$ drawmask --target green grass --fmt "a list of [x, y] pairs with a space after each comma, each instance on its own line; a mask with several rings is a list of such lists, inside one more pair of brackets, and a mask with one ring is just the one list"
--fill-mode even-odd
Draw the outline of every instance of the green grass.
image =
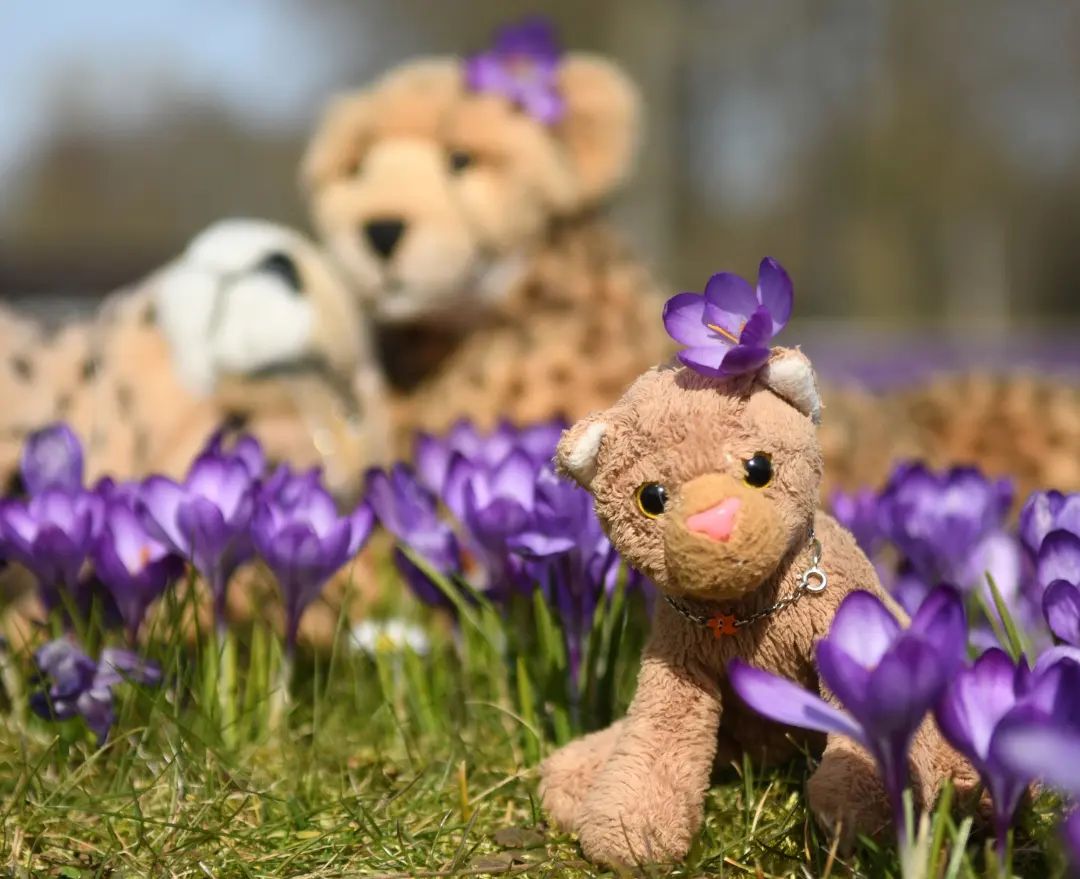
[[[571, 699], [559, 624], [542, 602], [522, 601], [505, 613], [482, 603], [462, 603], [460, 630], [401, 596], [403, 587], [384, 571], [387, 602], [377, 612], [408, 615], [425, 625], [432, 643], [427, 654], [386, 651], [373, 658], [341, 645], [329, 655], [300, 655], [288, 702], [278, 687], [282, 664], [277, 638], [260, 623], [235, 629], [220, 654], [209, 632], [186, 640], [169, 625], [183, 611], [172, 602], [158, 614], [147, 648], [166, 670], [167, 685], [159, 689], [125, 687], [116, 731], [100, 750], [80, 722], [49, 723], [28, 715], [24, 704], [29, 655], [7, 656], [7, 699], [0, 712], [0, 876], [383, 877], [501, 875], [564, 877], [604, 875], [583, 861], [573, 839], [546, 828], [536, 797], [536, 762], [562, 741], [618, 717], [632, 694], [636, 664], [647, 626], [642, 603], [617, 597], [599, 611], [586, 656], [579, 700]], [[835, 854], [807, 816], [802, 795], [813, 761], [799, 761], [778, 771], [759, 774], [749, 763], [724, 770], [709, 793], [704, 827], [685, 865], [655, 875], [694, 876], [898, 876], [896, 851], [867, 842], [847, 858]], [[926, 875], [968, 877], [996, 875], [986, 857], [985, 839], [940, 809], [931, 820], [925, 861], [938, 866]], [[1026, 811], [1014, 845], [1012, 873], [1035, 878], [1062, 874], [1052, 827], [1056, 804], [1045, 799]]]

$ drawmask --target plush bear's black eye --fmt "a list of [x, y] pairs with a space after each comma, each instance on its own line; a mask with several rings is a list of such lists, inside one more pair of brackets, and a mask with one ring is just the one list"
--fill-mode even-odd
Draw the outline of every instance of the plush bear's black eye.
[[640, 485], [635, 495], [639, 510], [648, 517], [654, 518], [663, 513], [667, 502], [667, 491], [660, 483], [650, 482]]
[[773, 476], [773, 468], [770, 456], [766, 453], [758, 452], [744, 462], [745, 482], [752, 487], [762, 488], [768, 485]]
[[453, 173], [460, 173], [469, 167], [473, 164], [474, 158], [470, 153], [462, 150], [454, 150], [450, 152], [449, 159], [450, 168]]

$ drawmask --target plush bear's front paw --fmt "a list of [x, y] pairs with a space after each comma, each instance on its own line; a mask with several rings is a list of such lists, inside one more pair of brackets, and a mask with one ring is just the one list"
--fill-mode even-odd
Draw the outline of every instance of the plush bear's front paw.
[[561, 829], [571, 831], [577, 828], [581, 804], [588, 793], [597, 775], [613, 749], [623, 723], [619, 721], [606, 729], [593, 733], [562, 747], [540, 764], [540, 795], [544, 811], [555, 825]]
[[612, 785], [602, 784], [592, 790], [583, 805], [578, 827], [581, 846], [586, 857], [593, 862], [617, 867], [676, 862], [686, 857], [700, 820], [700, 810], [696, 810], [669, 785], [659, 784], [652, 778], [648, 784], [636, 785], [626, 782]]
[[599, 818], [583, 818], [580, 823], [579, 838], [583, 854], [591, 862], [617, 868], [651, 864], [673, 863], [684, 858], [689, 850], [692, 834], [688, 832], [680, 833], [672, 827], [664, 825], [662, 816], [653, 814], [647, 809], [639, 809]]
[[859, 835], [874, 837], [881, 835], [891, 824], [891, 813], [886, 794], [875, 764], [869, 756], [859, 749], [836, 749], [825, 754], [820, 765], [808, 782], [808, 799], [811, 810], [819, 824], [827, 833], [839, 835], [839, 847], [842, 852], [848, 852]]

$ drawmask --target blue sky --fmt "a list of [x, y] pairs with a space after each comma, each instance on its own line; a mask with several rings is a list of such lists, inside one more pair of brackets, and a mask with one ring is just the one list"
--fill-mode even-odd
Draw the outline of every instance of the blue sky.
[[0, 57], [0, 105], [4, 108], [0, 134], [0, 198], [7, 188], [4, 179], [46, 131], [60, 95], [72, 99], [95, 125], [120, 126], [153, 110], [164, 86], [175, 91], [206, 95], [255, 125], [276, 126], [306, 123], [325, 93], [339, 83], [343, 65], [372, 46], [354, 18], [328, 4], [303, 5], [302, 0], [110, 0], [98, 3], [85, 0], [4, 0], [0, 5], [0, 33], [4, 36]]

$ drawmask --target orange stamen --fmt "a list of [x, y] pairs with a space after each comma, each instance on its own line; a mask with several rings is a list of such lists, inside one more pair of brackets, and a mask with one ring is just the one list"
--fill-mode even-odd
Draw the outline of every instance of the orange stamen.
[[734, 344], [739, 344], [739, 339], [730, 332], [723, 328], [717, 325], [709, 323], [705, 325], [710, 329], [724, 337]]

